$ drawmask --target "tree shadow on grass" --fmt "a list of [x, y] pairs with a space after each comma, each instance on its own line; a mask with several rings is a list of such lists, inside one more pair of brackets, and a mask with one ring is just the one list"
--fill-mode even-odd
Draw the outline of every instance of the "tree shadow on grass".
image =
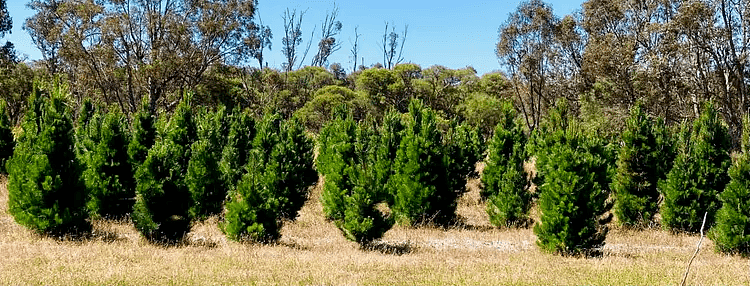
[[405, 242], [396, 242], [378, 241], [374, 241], [362, 246], [362, 249], [368, 251], [379, 252], [383, 254], [400, 256], [405, 254], [412, 253], [415, 249], [411, 243], [407, 241]]

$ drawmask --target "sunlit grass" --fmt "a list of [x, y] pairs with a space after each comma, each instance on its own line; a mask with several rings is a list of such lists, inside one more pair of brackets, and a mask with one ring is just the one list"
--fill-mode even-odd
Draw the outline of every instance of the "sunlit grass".
[[[167, 247], [152, 245], [142, 239], [128, 222], [97, 221], [94, 225], [95, 235], [82, 241], [60, 241], [35, 235], [16, 224], [7, 213], [7, 194], [4, 178], [0, 187], [0, 285], [37, 284], [76, 285], [80, 284], [133, 285], [197, 284], [202, 285], [226, 284], [331, 285], [443, 285], [452, 284], [475, 285], [556, 284], [568, 285], [585, 284], [642, 284], [658, 285], [679, 283], [699, 237], [673, 234], [656, 229], [641, 231], [612, 230], [608, 238], [603, 257], [597, 258], [572, 258], [541, 253], [535, 245], [535, 237], [531, 229], [494, 229], [489, 224], [474, 183], [470, 184], [472, 190], [459, 201], [459, 214], [465, 218], [464, 224], [449, 229], [396, 227], [388, 232], [380, 243], [368, 250], [363, 250], [355, 243], [346, 241], [337, 229], [323, 218], [321, 206], [317, 199], [321, 191], [317, 188], [296, 221], [287, 223], [282, 231], [282, 239], [275, 245], [244, 244], [227, 241], [217, 227], [218, 219], [214, 218], [195, 225], [186, 245]], [[714, 253], [712, 241], [704, 240], [704, 246], [693, 264], [688, 283], [693, 285], [748, 284], [748, 260]]]

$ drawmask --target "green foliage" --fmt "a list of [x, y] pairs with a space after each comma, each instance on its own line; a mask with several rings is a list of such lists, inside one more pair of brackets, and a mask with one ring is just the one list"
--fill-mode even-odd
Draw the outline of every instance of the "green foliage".
[[531, 206], [532, 197], [530, 192], [526, 190], [526, 174], [523, 168], [523, 164], [526, 159], [525, 147], [526, 139], [521, 126], [515, 122], [516, 113], [511, 103], [506, 101], [502, 103], [501, 107], [503, 115], [501, 122], [497, 124], [494, 134], [489, 143], [489, 156], [481, 179], [484, 187], [481, 192], [481, 196], [488, 199], [487, 204], [487, 211], [491, 223], [498, 227], [520, 225], [524, 224], [528, 219], [528, 213]]
[[376, 143], [379, 137], [371, 125], [365, 124], [357, 125], [350, 115], [343, 118], [337, 118], [324, 127], [319, 138], [320, 142], [320, 153], [317, 158], [318, 169], [325, 178], [325, 182], [321, 199], [326, 217], [333, 221], [349, 240], [355, 241], [363, 245], [381, 237], [393, 225], [393, 221], [375, 208], [377, 204], [383, 202], [385, 198], [381, 195], [381, 187], [374, 182], [375, 174], [379, 172], [375, 159]]
[[732, 163], [729, 155], [730, 137], [727, 130], [712, 103], [708, 102], [704, 106], [699, 118], [694, 121], [692, 133], [688, 136], [684, 135], [679, 144], [680, 148], [673, 166], [666, 179], [660, 187], [663, 191], [664, 199], [661, 211], [663, 225], [670, 230], [677, 231], [696, 232], [700, 230], [704, 214], [708, 212], [706, 226], [713, 226], [716, 212], [721, 206], [719, 194], [730, 180], [727, 171]]
[[280, 218], [281, 200], [277, 193], [278, 175], [278, 169], [263, 163], [261, 150], [251, 150], [248, 157], [247, 170], [238, 184], [237, 189], [231, 196], [226, 204], [225, 221], [222, 225], [222, 229], [229, 239], [238, 241], [243, 240], [248, 240], [260, 242], [268, 242], [277, 240], [280, 235], [281, 222]]
[[8, 162], [7, 167], [9, 176], [8, 185], [8, 211], [18, 223], [39, 233], [52, 235], [73, 234], [90, 230], [91, 226], [86, 209], [87, 193], [81, 178], [82, 168], [74, 152], [74, 141], [72, 120], [65, 99], [67, 91], [63, 85], [53, 84], [49, 96], [37, 86], [33, 94], [29, 99], [29, 107], [22, 124], [22, 132], [19, 136], [13, 156]]
[[631, 108], [630, 115], [626, 122], [626, 128], [622, 135], [622, 146], [618, 154], [617, 165], [617, 171], [612, 184], [612, 191], [616, 198], [614, 212], [620, 224], [628, 226], [643, 227], [647, 226], [658, 210], [659, 192], [657, 188], [658, 179], [663, 179], [666, 170], [661, 168], [661, 162], [665, 160], [665, 153], [660, 144], [657, 133], [659, 124], [648, 117], [639, 103]]
[[7, 105], [5, 101], [0, 100], [0, 172], [5, 173], [7, 172], [5, 167], [6, 163], [13, 154], [13, 151], [15, 147], [14, 136], [13, 138], [12, 127], [13, 127], [8, 116], [6, 107]]
[[448, 171], [448, 178], [451, 189], [460, 194], [465, 192], [466, 182], [468, 178], [478, 178], [479, 175], [476, 171], [476, 163], [483, 159], [485, 148], [484, 142], [478, 128], [465, 124], [458, 124], [457, 121], [451, 121], [451, 125], [444, 137], [443, 147], [447, 161]]
[[612, 206], [606, 201], [609, 195], [607, 175], [607, 164], [603, 149], [604, 141], [596, 137], [585, 134], [575, 122], [567, 117], [567, 102], [559, 101], [557, 107], [549, 112], [548, 119], [540, 128], [535, 139], [539, 141], [535, 143], [536, 166], [540, 176], [538, 184], [541, 193], [539, 203], [541, 214], [541, 222], [533, 227], [538, 239], [537, 243], [543, 250], [568, 255], [583, 253], [590, 253], [603, 246], [607, 231], [606, 224], [611, 217], [602, 217]]
[[253, 140], [255, 136], [255, 122], [248, 112], [241, 111], [239, 108], [235, 108], [228, 118], [229, 124], [229, 132], [226, 139], [226, 144], [223, 149], [219, 163], [219, 167], [224, 184], [229, 193], [233, 192], [237, 184], [244, 175], [248, 158], [248, 154], [252, 148]]
[[191, 145], [191, 156], [185, 178], [185, 182], [191, 194], [192, 200], [190, 211], [190, 216], [195, 219], [203, 219], [211, 215], [221, 214], [223, 203], [227, 193], [226, 182], [223, 178], [219, 166], [222, 155], [222, 148], [225, 144], [227, 120], [225, 106], [219, 106], [215, 112], [203, 111], [197, 121], [198, 140]]
[[412, 96], [407, 93], [405, 89], [406, 85], [403, 80], [397, 73], [388, 69], [378, 68], [366, 69], [357, 77], [356, 82], [357, 90], [364, 92], [368, 97], [371, 103], [381, 112], [393, 108], [399, 112], [403, 112], [407, 111], [408, 103]]
[[148, 154], [148, 150], [152, 147], [156, 139], [156, 134], [155, 117], [149, 110], [149, 104], [147, 98], [145, 97], [138, 112], [134, 115], [131, 128], [131, 140], [128, 146], [128, 152], [134, 172], [145, 161]]
[[312, 100], [308, 102], [300, 109], [295, 112], [295, 115], [306, 128], [313, 131], [319, 131], [322, 126], [332, 119], [332, 113], [334, 108], [342, 104], [346, 104], [354, 113], [355, 119], [362, 119], [373, 112], [371, 102], [361, 93], [357, 93], [345, 87], [337, 86], [326, 86], [316, 91]]
[[307, 198], [308, 188], [317, 181], [317, 174], [313, 165], [313, 141], [306, 136], [303, 126], [294, 118], [284, 122], [278, 114], [269, 114], [264, 117], [257, 127], [257, 132], [253, 143], [254, 149], [263, 151], [262, 162], [277, 168], [279, 173], [276, 193], [280, 198], [280, 212], [284, 219], [294, 220]]
[[459, 114], [471, 125], [480, 128], [483, 135], [487, 138], [491, 135], [494, 128], [504, 120], [504, 109], [501, 107], [505, 105], [502, 100], [496, 97], [483, 93], [472, 93], [458, 106]]
[[445, 155], [445, 149], [442, 145], [442, 136], [437, 127], [435, 112], [424, 106], [419, 100], [413, 100], [409, 106], [409, 114], [403, 136], [399, 146], [394, 164], [394, 174], [390, 182], [390, 187], [393, 193], [393, 204], [391, 208], [396, 219], [400, 224], [413, 225], [419, 223], [432, 222], [440, 224], [450, 223], [455, 217], [456, 201], [458, 195], [449, 179], [449, 157]]
[[85, 167], [83, 174], [85, 184], [89, 191], [90, 198], [88, 204], [88, 209], [94, 216], [107, 217], [122, 217], [132, 212], [135, 185], [132, 168], [127, 151], [127, 145], [129, 141], [127, 121], [124, 115], [114, 107], [106, 114], [95, 111], [88, 120], [88, 124], [78, 127], [78, 143], [86, 149], [79, 155]]
[[189, 97], [186, 97], [179, 105], [169, 121], [159, 133], [159, 138], [148, 152], [148, 156], [144, 162], [138, 169], [135, 176], [137, 182], [136, 191], [136, 202], [131, 217], [138, 231], [151, 241], [163, 241], [170, 242], [182, 239], [189, 229], [191, 221], [189, 210], [192, 204], [191, 195], [185, 179], [191, 154], [191, 146], [196, 138], [196, 129], [189, 103]]
[[247, 239], [264, 242], [276, 240], [283, 220], [294, 220], [307, 198], [309, 187], [317, 181], [317, 174], [313, 167], [313, 142], [305, 135], [303, 126], [294, 119], [282, 121], [279, 114], [268, 114], [257, 124], [257, 132], [253, 142], [253, 150], [249, 154], [246, 170], [234, 193], [230, 193], [230, 199], [226, 206], [227, 213], [223, 230], [233, 240]]
[[394, 165], [403, 136], [403, 132], [406, 127], [401, 114], [392, 110], [385, 114], [378, 129], [378, 138], [372, 141], [375, 154], [374, 169], [374, 187], [378, 188], [377, 193], [386, 200], [389, 205], [394, 205], [394, 197], [392, 191], [388, 188], [392, 185], [391, 181], [395, 174], [395, 165]]
[[750, 255], [750, 208], [746, 207], [750, 204], [750, 153], [748, 153], [748, 147], [750, 135], [750, 117], [746, 116], [743, 121], [743, 130], [742, 151], [733, 163], [728, 172], [730, 180], [723, 192], [719, 195], [723, 206], [718, 211], [716, 215], [716, 224], [708, 235], [715, 243], [716, 250], [725, 253], [738, 253], [744, 256]]

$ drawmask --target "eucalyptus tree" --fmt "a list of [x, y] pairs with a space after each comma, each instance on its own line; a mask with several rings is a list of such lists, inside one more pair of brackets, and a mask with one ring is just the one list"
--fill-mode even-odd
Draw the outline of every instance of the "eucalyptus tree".
[[257, 27], [253, 21], [257, 1], [223, 0], [192, 1], [188, 0], [146, 0], [142, 1], [94, 0], [35, 0], [27, 4], [36, 14], [26, 20], [24, 27], [30, 34], [35, 45], [41, 50], [51, 72], [66, 72], [74, 85], [74, 92], [78, 94], [100, 94], [106, 102], [119, 104], [123, 110], [137, 111], [142, 95], [148, 95], [152, 113], [159, 102], [172, 107], [180, 97], [166, 98], [170, 94], [193, 87], [202, 82], [204, 74], [210, 66], [220, 63], [243, 62], [251, 57], [250, 51], [256, 43]]
[[559, 20], [554, 14], [551, 6], [539, 0], [530, 0], [520, 4], [517, 8], [499, 28], [499, 38], [496, 48], [496, 54], [500, 62], [508, 71], [511, 78], [515, 85], [517, 99], [528, 129], [535, 129], [540, 123], [544, 110], [549, 106], [553, 105], [555, 96], [549, 91], [549, 76], [554, 61], [557, 56], [553, 45], [555, 33], [555, 28]]

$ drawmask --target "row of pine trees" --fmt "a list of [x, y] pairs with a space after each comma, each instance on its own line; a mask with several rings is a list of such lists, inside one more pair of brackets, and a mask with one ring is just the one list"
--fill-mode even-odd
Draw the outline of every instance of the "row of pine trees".
[[[17, 222], [39, 233], [57, 236], [89, 232], [92, 219], [130, 218], [139, 232], [150, 241], [169, 242], [182, 240], [194, 222], [220, 214], [220, 226], [229, 239], [266, 242], [278, 240], [283, 222], [295, 219], [320, 175], [324, 181], [321, 199], [325, 216], [349, 239], [366, 247], [395, 225], [450, 225], [457, 222], [456, 206], [469, 178], [481, 176], [474, 167], [480, 161], [487, 163], [481, 175], [482, 195], [491, 223], [498, 227], [521, 227], [533, 224], [540, 249], [563, 254], [589, 254], [603, 247], [611, 218], [624, 227], [643, 228], [659, 223], [671, 231], [700, 232], [704, 216], [720, 252], [750, 254], [750, 154], [750, 120], [746, 120], [741, 150], [732, 160], [729, 132], [711, 103], [704, 104], [700, 118], [671, 129], [660, 119], [647, 116], [639, 104], [632, 108], [623, 133], [614, 141], [585, 127], [564, 99], [548, 112], [543, 124], [527, 136], [511, 103], [502, 102], [500, 120], [489, 139], [476, 126], [444, 120], [419, 100], [411, 100], [406, 113], [387, 112], [380, 119], [368, 118], [355, 120], [351, 110], [342, 105], [316, 135], [308, 133], [296, 118], [286, 119], [274, 112], [257, 119], [240, 109], [194, 107], [188, 94], [170, 115], [150, 112], [146, 101], [130, 122], [119, 109], [84, 101], [74, 123], [64, 84], [38, 84], [14, 141], [6, 114], [0, 109], [0, 156], [8, 171], [9, 211]], [[540, 221], [534, 223], [528, 214], [535, 203], [540, 210]], [[532, 177], [523, 166], [532, 162], [536, 172]], [[317, 135], [317, 155], [313, 155]]]

